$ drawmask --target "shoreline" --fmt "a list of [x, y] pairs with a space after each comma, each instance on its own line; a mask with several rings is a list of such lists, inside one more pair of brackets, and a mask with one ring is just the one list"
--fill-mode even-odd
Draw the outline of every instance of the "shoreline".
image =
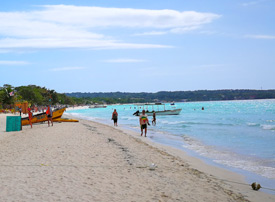
[[[239, 192], [248, 196], [248, 200], [253, 201], [260, 201], [266, 194], [267, 198], [269, 195], [275, 201], [275, 195], [270, 193], [264, 192], [262, 190], [257, 192], [257, 191], [252, 190], [251, 186], [246, 182], [244, 175], [235, 172], [227, 169], [220, 166], [216, 166], [205, 162], [201, 159], [197, 157], [190, 155], [186, 151], [167, 145], [157, 142], [153, 141], [149, 138], [140, 137], [140, 134], [133, 130], [125, 128], [118, 128], [103, 122], [98, 122], [96, 119], [90, 120], [79, 118], [78, 119], [96, 123], [120, 131], [129, 135], [133, 138], [140, 140], [144, 143], [151, 147], [153, 147], [174, 157], [179, 158], [189, 165], [193, 169], [197, 170], [216, 179], [220, 180], [220, 182], [228, 184], [233, 191]], [[65, 116], [71, 117], [77, 118], [72, 115], [67, 114]], [[263, 194], [261, 197], [259, 193]]]
[[[220, 164], [214, 161], [210, 157], [204, 156], [199, 156], [201, 155], [192, 150], [187, 148], [183, 148], [178, 145], [177, 145], [166, 143], [160, 140], [156, 140], [153, 136], [158, 136], [158, 133], [154, 132], [153, 133], [152, 139], [149, 135], [148, 137], [148, 141], [149, 139], [152, 143], [156, 143], [158, 145], [165, 146], [169, 147], [173, 149], [179, 150], [179, 152], [183, 152], [187, 155], [193, 158], [197, 159], [203, 163], [213, 167], [222, 169], [238, 175], [243, 179], [240, 183], [244, 183], [248, 185], [253, 183], [254, 182], [260, 183], [263, 187], [267, 188], [274, 189], [274, 179], [265, 177], [253, 172], [239, 168], [228, 166], [229, 165]], [[108, 121], [104, 119], [93, 118], [91, 117], [79, 116], [71, 114], [66, 114], [66, 115], [79, 118], [80, 119], [88, 120], [102, 124], [112, 127], [112, 122]], [[134, 129], [133, 130], [130, 126], [121, 124], [119, 128], [120, 129], [127, 132], [134, 133], [138, 133], [138, 131]], [[263, 192], [273, 195], [275, 195], [275, 192], [268, 189], [262, 189]], [[80, 107], [79, 107], [78, 109], [85, 109]]]
[[[19, 132], [0, 132], [2, 137], [0, 139], [1, 172], [0, 176], [2, 181], [0, 199], [4, 201], [11, 200], [37, 200], [88, 201], [196, 201], [274, 201], [275, 196], [259, 191], [253, 191], [250, 187], [237, 184], [231, 184], [220, 178], [241, 182], [242, 177], [234, 173], [215, 167], [206, 164], [200, 160], [190, 156], [179, 150], [153, 142], [132, 131], [128, 131], [92, 121], [80, 119], [80, 123], [54, 123], [54, 127], [49, 127], [45, 124], [34, 124], [32, 129], [28, 126], [23, 126], [23, 130]], [[150, 163], [154, 163], [158, 166], [150, 171]], [[0, 115], [0, 127], [3, 128], [2, 123], [4, 116]]]

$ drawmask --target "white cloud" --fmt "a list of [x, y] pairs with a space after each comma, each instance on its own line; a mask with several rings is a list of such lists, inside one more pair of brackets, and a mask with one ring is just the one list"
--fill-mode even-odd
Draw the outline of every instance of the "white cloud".
[[90, 27], [119, 27], [146, 28], [144, 27], [153, 28], [170, 28], [192, 26], [196, 25], [200, 25], [211, 22], [215, 19], [220, 17], [219, 15], [211, 13], [202, 13], [193, 11], [189, 11], [181, 12], [174, 10], [155, 10], [143, 9], [121, 8], [113, 8], [93, 7], [79, 6], [57, 5], [51, 6], [44, 6], [45, 10], [41, 12], [36, 12], [38, 16], [42, 19], [46, 21], [53, 22], [57, 22], [62, 24], [83, 26]]
[[103, 61], [105, 62], [112, 63], [132, 63], [145, 62], [145, 60], [135, 59], [114, 59], [110, 60]]
[[181, 34], [185, 33], [189, 31], [195, 30], [199, 28], [199, 26], [191, 26], [187, 27], [179, 28], [175, 28], [169, 31], [172, 33]]
[[155, 44], [126, 43], [112, 39], [112, 36], [104, 36], [103, 34], [95, 33], [95, 28], [100, 28], [100, 30], [113, 29], [117, 28], [122, 29], [130, 28], [135, 31], [139, 29], [159, 29], [160, 31], [151, 32], [151, 34], [162, 34], [168, 31], [166, 30], [183, 31], [198, 28], [203, 25], [211, 22], [220, 17], [220, 15], [209, 13], [203, 13], [192, 11], [160, 10], [139, 9], [125, 8], [108, 8], [66, 5], [52, 5], [48, 6], [43, 6], [34, 11], [16, 12], [0, 12], [0, 49], [48, 48], [102, 48], [106, 49], [125, 48], [165, 48], [170, 46]]
[[147, 32], [134, 34], [134, 36], [143, 36], [158, 35], [163, 35], [172, 33], [175, 34], [183, 34], [190, 31], [195, 30], [199, 28], [199, 26], [189, 26], [191, 27], [176, 28], [165, 31], [157, 31]]
[[0, 65], [26, 65], [31, 63], [24, 61], [0, 61]]
[[49, 70], [52, 71], [64, 71], [77, 70], [81, 70], [86, 68], [82, 67], [63, 67], [61, 68], [54, 68]]
[[275, 39], [275, 35], [246, 35], [245, 38], [249, 38], [260, 39]]
[[167, 31], [151, 31], [151, 32], [137, 33], [132, 35], [135, 36], [147, 36], [160, 35], [164, 35], [168, 33]]
[[253, 1], [244, 3], [240, 4], [243, 6], [249, 6], [254, 5], [259, 3], [259, 1]]
[[247, 6], [251, 6], [259, 4], [264, 2], [267, 0], [255, 0], [257, 1], [252, 1], [243, 3], [240, 5], [247, 7]]
[[72, 39], [68, 38], [44, 38], [18, 39], [12, 38], [14, 39], [4, 39], [0, 40], [0, 48], [11, 49], [22, 48], [20, 49], [27, 48], [37, 49], [44, 48], [83, 48], [106, 49], [125, 49], [129, 48], [133, 49], [150, 48], [170, 48], [173, 46], [169, 46], [154, 44], [142, 44], [126, 43], [122, 43], [112, 40], [101, 40], [82, 38], [77, 39], [77, 38]]

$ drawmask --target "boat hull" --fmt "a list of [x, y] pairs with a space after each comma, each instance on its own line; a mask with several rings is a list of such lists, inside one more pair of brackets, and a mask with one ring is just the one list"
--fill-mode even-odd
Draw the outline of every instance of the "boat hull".
[[[182, 109], [176, 109], [172, 110], [168, 110], [160, 111], [155, 111], [156, 116], [161, 115], [179, 115]], [[152, 116], [153, 114], [153, 112], [149, 111], [151, 112], [146, 112], [144, 113], [148, 116]], [[140, 113], [135, 113], [132, 115], [138, 116], [143, 112], [138, 112]]]
[[73, 119], [61, 118], [57, 118], [52, 120], [54, 121], [52, 122], [79, 122], [79, 120]]
[[[32, 117], [32, 123], [35, 123], [44, 122], [48, 120], [47, 118], [47, 114], [45, 112], [43, 113], [37, 114]], [[63, 114], [66, 109], [67, 108], [63, 108], [53, 111], [53, 114], [52, 119], [54, 119], [61, 118]], [[22, 126], [27, 125], [29, 125], [29, 120], [27, 116], [26, 118], [22, 118], [21, 122]]]
[[94, 108], [106, 108], [108, 106], [90, 106], [89, 108], [93, 109]]

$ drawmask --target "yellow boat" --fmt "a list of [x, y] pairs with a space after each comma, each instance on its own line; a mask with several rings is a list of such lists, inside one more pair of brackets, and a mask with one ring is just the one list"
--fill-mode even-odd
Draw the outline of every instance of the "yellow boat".
[[[46, 112], [38, 114], [37, 114], [32, 117], [32, 123], [36, 123], [48, 121], [47, 116]], [[62, 109], [58, 109], [53, 111], [53, 117], [52, 115], [53, 122], [55, 119], [59, 119], [61, 118], [63, 114], [66, 109], [67, 108], [60, 108]], [[29, 125], [29, 118], [27, 117], [23, 118], [22, 118], [21, 122], [22, 126], [27, 125]]]
[[74, 119], [61, 118], [57, 118], [52, 120], [54, 121], [52, 122], [80, 122], [78, 120]]

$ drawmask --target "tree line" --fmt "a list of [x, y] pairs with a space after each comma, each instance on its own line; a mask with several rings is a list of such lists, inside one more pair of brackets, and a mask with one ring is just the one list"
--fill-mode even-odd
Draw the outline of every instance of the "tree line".
[[49, 104], [56, 105], [54, 104], [73, 105], [83, 105], [99, 103], [100, 104], [104, 103], [109, 104], [139, 103], [156, 102], [172, 102], [209, 101], [232, 100], [261, 99], [275, 99], [275, 90], [208, 90], [186, 91], [162, 91], [154, 93], [140, 92], [142, 93], [118, 92], [112, 92], [84, 93], [80, 92], [66, 93], [58, 93], [54, 90], [34, 85], [14, 87], [8, 84], [4, 84], [0, 89], [0, 108], [10, 108], [17, 102], [22, 102], [26, 101], [31, 104], [41, 106]]
[[6, 84], [1, 87], [0, 88], [0, 108], [12, 108], [16, 102], [24, 102], [26, 101], [32, 105], [36, 105], [41, 106], [51, 104], [53, 105], [58, 104], [66, 104], [71, 105], [75, 104], [75, 102], [73, 98], [69, 97], [64, 94], [57, 93], [55, 90], [48, 89], [44, 87], [33, 85], [14, 87], [12, 85]]
[[208, 90], [186, 91], [162, 91], [154, 93], [149, 93], [143, 92], [139, 93], [119, 92], [111, 92], [87, 93], [76, 92], [70, 93], [66, 93], [67, 96], [75, 98], [79, 100], [97, 102], [99, 103], [104, 102], [108, 104], [115, 103], [135, 103], [158, 102], [181, 102], [188, 101], [186, 102], [197, 101], [210, 101], [233, 100], [261, 99], [275, 99], [275, 90], [249, 90], [242, 89], [240, 90]]

